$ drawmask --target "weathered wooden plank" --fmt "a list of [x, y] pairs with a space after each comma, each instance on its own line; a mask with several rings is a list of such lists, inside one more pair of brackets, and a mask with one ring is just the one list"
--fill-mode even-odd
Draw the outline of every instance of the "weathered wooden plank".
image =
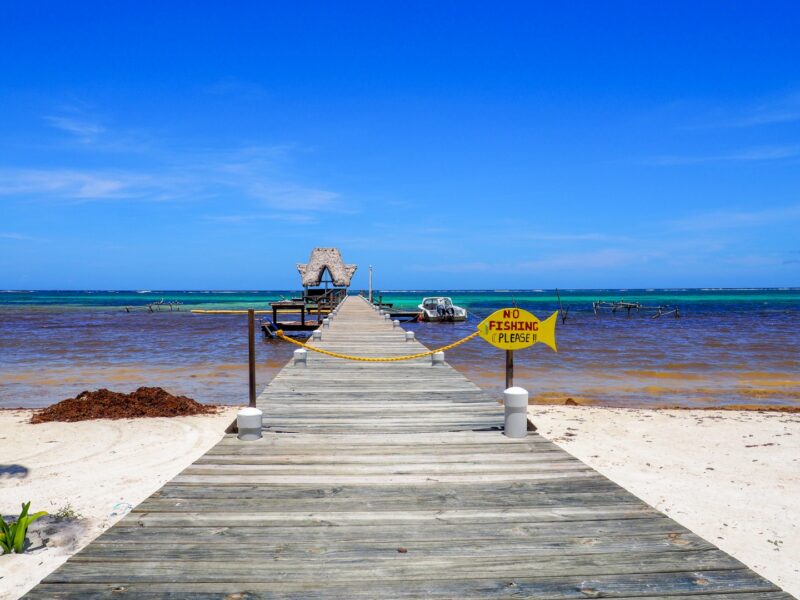
[[241, 525], [247, 523], [262, 527], [293, 525], [299, 527], [356, 525], [377, 523], [394, 524], [421, 522], [444, 523], [512, 523], [516, 521], [553, 521], [648, 518], [658, 513], [640, 501], [636, 503], [588, 506], [579, 505], [575, 506], [560, 505], [547, 507], [531, 507], [499, 509], [461, 510], [373, 511], [342, 512], [319, 511], [310, 513], [282, 512], [254, 512], [250, 511], [232, 512], [226, 503], [220, 503], [218, 511], [154, 512], [131, 512], [124, 520], [133, 521], [139, 526], [145, 525], [174, 526], [184, 525], [191, 526], [203, 525], [213, 527]]
[[509, 472], [523, 477], [527, 475], [552, 472], [562, 473], [586, 470], [586, 465], [577, 461], [542, 461], [544, 462], [512, 463], [460, 462], [456, 463], [433, 463], [347, 464], [261, 464], [257, 463], [245, 464], [225, 464], [211, 463], [193, 464], [183, 472], [188, 475], [213, 475], [226, 474], [239, 476], [250, 475], [281, 474], [312, 475], [324, 474], [341, 475], [376, 475], [413, 474], [428, 475], [451, 474], [493, 474]]
[[132, 597], [154, 600], [206, 600], [224, 598], [232, 600], [294, 600], [302, 598], [343, 600], [392, 599], [402, 600], [424, 598], [438, 599], [493, 600], [506, 599], [581, 600], [599, 597], [656, 599], [699, 595], [704, 600], [790, 600], [792, 596], [776, 591], [773, 585], [748, 570], [670, 573], [666, 574], [612, 575], [587, 578], [559, 577], [483, 579], [444, 582], [437, 580], [418, 582], [386, 583], [378, 581], [354, 581], [351, 585], [323, 584], [283, 584], [279, 586], [261, 583], [216, 583], [144, 584], [116, 582], [103, 584], [40, 585], [30, 598], [60, 600]]
[[121, 580], [133, 582], [145, 581], [171, 583], [200, 580], [210, 582], [351, 582], [365, 577], [377, 581], [406, 581], [431, 579], [431, 574], [436, 573], [435, 578], [461, 580], [479, 577], [526, 577], [533, 573], [546, 573], [550, 576], [575, 576], [587, 577], [595, 575], [661, 573], [691, 570], [733, 570], [745, 568], [741, 563], [720, 550], [672, 552], [568, 555], [524, 556], [511, 560], [507, 557], [416, 557], [411, 553], [400, 553], [395, 550], [391, 562], [364, 555], [349, 561], [314, 561], [270, 560], [266, 556], [256, 555], [235, 562], [202, 560], [164, 562], [159, 560], [136, 560], [103, 563], [72, 561], [46, 578], [47, 583], [83, 581], [110, 582]]
[[465, 462], [476, 464], [489, 464], [494, 465], [513, 464], [523, 469], [526, 465], [549, 464], [581, 464], [578, 460], [561, 452], [543, 451], [538, 453], [516, 453], [507, 455], [494, 453], [472, 454], [450, 454], [439, 456], [428, 454], [398, 454], [389, 456], [375, 453], [370, 454], [342, 455], [337, 456], [314, 454], [297, 455], [287, 454], [265, 453], [258, 455], [225, 454], [219, 453], [205, 455], [196, 461], [194, 465], [234, 465], [238, 464], [263, 465], [267, 464], [294, 465], [397, 465], [405, 463], [438, 465]]
[[501, 523], [442, 523], [372, 524], [343, 527], [332, 527], [325, 524], [300, 530], [291, 526], [262, 528], [250, 527], [246, 525], [227, 527], [169, 527], [144, 523], [140, 526], [133, 520], [125, 520], [102, 535], [97, 541], [103, 543], [181, 544], [199, 542], [232, 545], [236, 543], [297, 543], [301, 538], [304, 543], [319, 545], [326, 542], [330, 544], [371, 542], [408, 543], [421, 541], [444, 540], [455, 542], [478, 540], [518, 539], [555, 540], [566, 538], [597, 537], [615, 537], [621, 535], [641, 535], [662, 534], [674, 537], [692, 533], [670, 519], [657, 515], [651, 518], [634, 520], [620, 519], [599, 520]]
[[499, 497], [488, 499], [474, 495], [466, 498], [444, 494], [432, 497], [422, 497], [405, 494], [383, 499], [335, 497], [323, 498], [293, 499], [289, 504], [285, 499], [241, 498], [233, 495], [210, 498], [168, 498], [150, 497], [134, 509], [134, 512], [194, 512], [212, 510], [224, 503], [230, 512], [252, 512], [257, 510], [273, 512], [308, 512], [318, 510], [329, 512], [352, 512], [361, 509], [385, 512], [400, 511], [457, 509], [462, 510], [474, 509], [567, 506], [620, 505], [643, 505], [641, 501], [625, 492], [615, 491], [611, 492], [595, 492], [588, 494], [544, 494], [540, 495]]
[[[574, 538], [568, 537], [547, 540], [513, 539], [499, 546], [494, 538], [462, 541], [455, 545], [452, 540], [407, 542], [402, 538], [389, 542], [338, 543], [321, 547], [315, 543], [265, 541], [210, 545], [204, 542], [184, 543], [173, 543], [158, 550], [159, 559], [172, 561], [201, 560], [217, 561], [262, 559], [266, 561], [285, 560], [307, 561], [311, 560], [342, 561], [349, 563], [367, 556], [375, 560], [394, 560], [400, 546], [417, 558], [502, 556], [515, 559], [527, 557], [638, 552], [650, 553], [713, 550], [715, 546], [691, 533], [679, 535], [664, 534], [646, 535], [642, 534], [603, 538], [591, 537]], [[125, 561], [142, 559], [143, 546], [137, 543], [127, 544], [100, 541], [86, 547], [74, 560], [81, 562]]]
[[[303, 585], [301, 589], [291, 589], [287, 584], [278, 592], [263, 584], [249, 584], [246, 589], [234, 583], [212, 584], [69, 584], [41, 585], [29, 598], [60, 600], [93, 600], [132, 597], [148, 600], [251, 600], [276, 599], [281, 600], [307, 598], [352, 599], [381, 598], [403, 600], [413, 598], [452, 599], [516, 599], [569, 600], [593, 597], [628, 598], [635, 597], [644, 600], [661, 600], [678, 596], [701, 595], [702, 600], [795, 600], [788, 593], [768, 591], [746, 591], [738, 593], [705, 593], [709, 586], [713, 590], [728, 590], [737, 585], [740, 589], [759, 589], [759, 581], [751, 582], [744, 577], [729, 575], [736, 572], [724, 572], [727, 578], [712, 573], [714, 580], [702, 585], [681, 585], [676, 581], [665, 581], [659, 576], [644, 576], [635, 582], [624, 581], [617, 575], [612, 583], [605, 583], [609, 578], [594, 578], [587, 582], [553, 579], [544, 582], [519, 579], [496, 581], [491, 580], [471, 581], [460, 584], [432, 585], [426, 582], [392, 586], [378, 582], [350, 588], [335, 586], [316, 587]], [[587, 595], [593, 588], [581, 588], [584, 583], [588, 585], [600, 585], [603, 589], [597, 596]], [[656, 587], [668, 595], [652, 596], [649, 587]]]
[[318, 500], [337, 498], [360, 500], [389, 500], [411, 496], [421, 501], [431, 498], [438, 499], [475, 499], [486, 502], [503, 502], [566, 494], [573, 496], [607, 492], [619, 492], [630, 495], [627, 491], [609, 480], [596, 475], [592, 477], [538, 481], [519, 481], [484, 484], [473, 482], [463, 484], [395, 486], [391, 485], [356, 486], [329, 486], [276, 485], [268, 486], [237, 484], [201, 487], [170, 482], [153, 494], [150, 498], [234, 498], [247, 499], [256, 498], [287, 501], [311, 499]]
[[177, 483], [182, 484], [217, 485], [250, 483], [266, 485], [298, 484], [315, 485], [349, 485], [404, 484], [411, 485], [429, 482], [451, 483], [486, 482], [541, 481], [574, 478], [581, 475], [591, 479], [597, 476], [595, 472], [588, 468], [581, 471], [575, 470], [567, 473], [559, 471], [532, 473], [519, 472], [468, 474], [438, 474], [350, 475], [328, 474], [306, 475], [249, 475], [245, 476], [229, 474], [211, 475], [193, 475], [181, 473], [172, 480]]

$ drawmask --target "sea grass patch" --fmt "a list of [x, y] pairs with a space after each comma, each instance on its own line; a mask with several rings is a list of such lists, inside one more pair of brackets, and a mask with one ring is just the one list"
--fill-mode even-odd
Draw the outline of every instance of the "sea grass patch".
[[185, 396], [176, 396], [159, 387], [140, 387], [133, 392], [128, 394], [112, 391], [104, 388], [94, 391], [83, 391], [74, 398], [69, 398], [33, 413], [31, 420], [33, 424], [56, 421], [61, 422], [72, 422], [96, 419], [118, 419], [148, 417], [163, 417], [186, 416], [206, 414], [216, 414], [217, 406], [205, 405]]

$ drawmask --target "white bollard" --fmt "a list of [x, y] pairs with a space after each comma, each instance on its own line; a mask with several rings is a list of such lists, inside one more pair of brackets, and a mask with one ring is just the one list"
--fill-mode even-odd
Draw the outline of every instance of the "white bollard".
[[317, 329], [312, 332], [312, 339], [316, 341], [320, 341], [322, 338], [322, 331], [319, 329]]
[[323, 323], [323, 327], [327, 328], [330, 327], [330, 320], [327, 316], [326, 318], [323, 318], [322, 325]]
[[384, 311], [381, 309], [379, 309], [378, 313], [380, 316], [384, 316]]
[[405, 334], [405, 341], [413, 341], [415, 338], [415, 333], [412, 331], [406, 331]]
[[507, 437], [514, 438], [524, 438], [527, 434], [527, 411], [529, 395], [528, 391], [520, 387], [512, 387], [504, 390], [504, 398], [505, 420], [504, 433]]
[[400, 321], [398, 320], [393, 320], [392, 322], [393, 328], [398, 328], [400, 325]]
[[384, 314], [384, 322], [391, 324], [391, 315], [389, 314]]
[[308, 353], [307, 350], [301, 348], [294, 351], [293, 355], [294, 359], [294, 366], [307, 366], [307, 357]]
[[239, 410], [237, 414], [237, 423], [238, 439], [244, 441], [250, 441], [258, 439], [262, 437], [262, 411], [254, 407], [246, 407]]
[[441, 351], [440, 352], [436, 352], [431, 355], [432, 363], [433, 366], [441, 365], [445, 365], [445, 353]]

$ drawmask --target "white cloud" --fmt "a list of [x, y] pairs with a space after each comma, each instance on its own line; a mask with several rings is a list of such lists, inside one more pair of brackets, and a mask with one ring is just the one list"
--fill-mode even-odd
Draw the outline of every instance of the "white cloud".
[[794, 93], [782, 97], [769, 99], [744, 110], [738, 115], [722, 123], [723, 127], [739, 128], [751, 127], [800, 121], [800, 94]]
[[584, 252], [555, 254], [531, 261], [524, 261], [517, 264], [516, 269], [534, 271], [560, 269], [581, 268], [609, 268], [647, 262], [652, 256], [640, 250], [601, 249], [596, 251], [588, 251]]
[[291, 181], [284, 173], [281, 162], [289, 150], [287, 146], [251, 147], [225, 152], [169, 152], [169, 162], [146, 169], [137, 168], [108, 170], [98, 169], [0, 169], [0, 196], [21, 196], [43, 200], [93, 201], [135, 199], [145, 201], [195, 202], [224, 197], [246, 215], [264, 214], [263, 208], [270, 209], [271, 218], [291, 222], [310, 222], [316, 218], [316, 213], [356, 213], [358, 208], [336, 192]]
[[536, 260], [495, 263], [490, 263], [481, 261], [457, 263], [432, 263], [428, 265], [410, 265], [407, 270], [423, 272], [460, 273], [479, 272], [514, 273], [536, 271], [568, 270], [574, 268], [610, 268], [645, 263], [655, 255], [642, 251], [630, 251], [615, 249], [600, 249], [602, 250], [573, 253], [555, 253]]
[[28, 235], [12, 232], [0, 232], [0, 239], [5, 239], [19, 241], [39, 241], [39, 239]]
[[800, 205], [789, 206], [755, 211], [723, 211], [699, 214], [672, 222], [672, 226], [679, 230], [706, 230], [753, 227], [792, 220], [800, 219]]
[[759, 162], [789, 159], [800, 156], [800, 146], [793, 145], [785, 146], [767, 146], [751, 148], [731, 153], [708, 155], [668, 155], [656, 156], [645, 159], [642, 163], [657, 166], [669, 166], [690, 165], [721, 162]]
[[407, 270], [411, 271], [422, 272], [451, 273], [459, 273], [480, 272], [493, 271], [498, 270], [496, 266], [485, 262], [452, 263], [448, 264], [434, 262], [430, 264], [414, 265], [408, 265]]
[[99, 124], [78, 118], [63, 116], [44, 116], [45, 120], [53, 127], [71, 134], [85, 143], [89, 143], [95, 140], [98, 136], [107, 130]]
[[318, 222], [318, 218], [312, 215], [301, 213], [290, 213], [252, 214], [214, 215], [208, 215], [203, 218], [206, 220], [212, 222], [231, 224], [237, 224], [261, 221], [278, 221], [301, 224], [310, 224]]
[[[68, 163], [52, 167], [0, 168], [0, 196], [13, 202], [17, 197], [23, 201], [78, 202], [117, 200], [208, 203], [220, 199], [231, 214], [211, 218], [230, 223], [261, 219], [278, 220], [288, 223], [310, 223], [318, 221], [321, 213], [355, 214], [359, 207], [335, 191], [301, 181], [292, 175], [293, 162], [298, 154], [311, 150], [291, 143], [275, 144], [250, 144], [222, 150], [159, 140], [144, 131], [115, 131], [100, 125], [100, 120], [90, 115], [91, 105], [61, 106], [54, 114], [42, 117], [51, 127], [70, 134], [74, 140], [84, 145], [81, 158], [94, 157], [99, 165], [108, 164], [108, 152], [115, 152], [113, 167], [75, 168]], [[250, 93], [255, 91], [245, 82], [230, 78], [218, 82], [208, 91], [215, 93]], [[65, 149], [61, 140], [53, 149], [53, 156]]]
[[270, 207], [281, 210], [315, 210], [338, 211], [345, 208], [340, 203], [341, 198], [339, 194], [324, 190], [311, 188], [294, 184], [284, 184], [265, 181], [255, 181], [249, 185], [249, 194]]
[[110, 173], [99, 171], [87, 171], [56, 169], [2, 169], [0, 173], [0, 196], [12, 196], [16, 195], [77, 200], [94, 200], [137, 197], [153, 191], [154, 183], [145, 176], [123, 173]]
[[597, 233], [575, 233], [557, 232], [555, 233], [524, 233], [517, 236], [511, 236], [520, 239], [535, 241], [558, 242], [578, 242], [582, 241], [611, 242], [624, 242], [631, 241], [631, 237]]

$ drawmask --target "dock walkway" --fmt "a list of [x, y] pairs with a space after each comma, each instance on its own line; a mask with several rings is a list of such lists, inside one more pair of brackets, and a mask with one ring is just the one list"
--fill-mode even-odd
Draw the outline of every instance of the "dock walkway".
[[[36, 599], [155, 598], [187, 599], [318, 598], [543, 598], [656, 597], [702, 595], [708, 600], [787, 599], [791, 596], [540, 436], [513, 441], [502, 436], [502, 406], [449, 366], [432, 367], [429, 358], [393, 363], [359, 363], [311, 353], [307, 368], [287, 365], [257, 399], [264, 412], [264, 438], [242, 443], [231, 434], [37, 586], [27, 597]], [[319, 344], [326, 349], [364, 356], [397, 356], [423, 350], [421, 343], [405, 341], [402, 330], [392, 329], [361, 299], [350, 297]]]

